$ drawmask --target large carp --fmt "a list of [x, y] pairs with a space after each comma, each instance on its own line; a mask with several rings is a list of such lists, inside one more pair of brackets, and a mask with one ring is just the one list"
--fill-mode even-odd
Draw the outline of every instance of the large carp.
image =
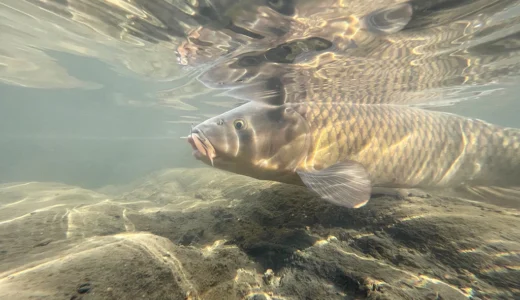
[[470, 186], [520, 186], [520, 129], [500, 127], [480, 120], [467, 118], [447, 113], [396, 105], [353, 104], [343, 103], [287, 103], [283, 105], [272, 105], [256, 102], [250, 102], [205, 121], [192, 128], [189, 139], [197, 158], [220, 169], [256, 178], [306, 186], [328, 201], [341, 206], [358, 208], [368, 203], [373, 187], [392, 188], [419, 188]]

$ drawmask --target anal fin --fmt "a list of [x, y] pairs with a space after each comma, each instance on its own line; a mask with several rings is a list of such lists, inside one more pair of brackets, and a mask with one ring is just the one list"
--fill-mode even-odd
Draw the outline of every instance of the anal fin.
[[311, 190], [316, 193], [324, 200], [336, 205], [351, 208], [358, 208], [363, 206], [369, 201], [371, 194], [371, 183], [366, 169], [359, 163], [352, 161], [348, 161], [335, 164], [325, 169], [317, 171], [296, 171], [305, 185]]

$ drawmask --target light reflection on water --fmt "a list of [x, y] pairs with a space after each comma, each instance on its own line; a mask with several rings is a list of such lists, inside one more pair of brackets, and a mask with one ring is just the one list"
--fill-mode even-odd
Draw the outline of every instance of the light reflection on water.
[[[388, 0], [364, 1], [290, 1], [297, 9], [287, 6], [273, 7], [260, 0], [237, 1], [215, 0], [212, 8], [199, 1], [108, 1], [70, 0], [66, 1], [4, 0], [0, 7], [0, 183], [50, 181], [80, 186], [87, 189], [126, 183], [161, 169], [202, 166], [191, 157], [191, 148], [183, 139], [189, 132], [190, 126], [227, 110], [243, 100], [255, 100], [279, 97], [286, 101], [306, 101], [348, 99], [352, 101], [426, 105], [430, 108], [481, 119], [504, 126], [520, 127], [517, 98], [520, 62], [520, 6], [518, 1], [469, 1], [443, 9], [435, 7], [412, 20], [405, 30], [389, 35], [360, 34], [355, 27], [358, 19], [377, 8], [388, 7]], [[501, 266], [492, 264], [481, 267], [482, 274], [518, 272], [518, 250], [487, 248], [495, 259], [509, 259]], [[407, 271], [408, 281], [417, 286], [445, 285], [451, 289], [456, 285], [447, 285], [425, 275], [416, 276]], [[400, 218], [399, 222], [443, 215], [438, 211], [430, 215], [418, 213]], [[485, 246], [458, 251], [465, 255], [479, 254]], [[67, 207], [63, 214], [80, 215], [74, 206]], [[474, 293], [473, 287], [459, 288], [468, 297]], [[330, 47], [323, 41], [335, 40]], [[309, 36], [324, 39], [309, 41]]]
[[[450, 23], [448, 16], [436, 15], [437, 28], [426, 18], [415, 20], [416, 25], [431, 28], [375, 40], [370, 56], [366, 51], [332, 49], [332, 62], [328, 51], [306, 54], [307, 62], [293, 64], [269, 62], [256, 66], [229, 68], [230, 63], [252, 51], [259, 54], [299, 35], [302, 29], [337, 15], [361, 15], [384, 1], [375, 2], [370, 5], [355, 4], [342, 9], [326, 4], [315, 7], [308, 1], [299, 1], [299, 20], [276, 13], [257, 1], [249, 4], [256, 9], [243, 10], [241, 5], [221, 0], [215, 9], [221, 19], [197, 18], [187, 3], [172, 5], [157, 1], [131, 3], [119, 1], [85, 1], [49, 2], [8, 0], [1, 3], [2, 48], [0, 78], [6, 85], [2, 86], [2, 133], [6, 147], [14, 149], [25, 148], [25, 154], [7, 155], [11, 172], [2, 172], [2, 180], [22, 179], [31, 174], [60, 180], [70, 169], [58, 176], [51, 175], [59, 168], [42, 165], [40, 172], [26, 171], [23, 162], [26, 157], [39, 157], [37, 148], [45, 136], [62, 137], [100, 137], [97, 146], [76, 144], [73, 150], [55, 146], [49, 153], [58, 164], [63, 155], [78, 163], [79, 169], [91, 168], [76, 159], [86, 148], [97, 148], [99, 157], [110, 157], [124, 147], [130, 161], [118, 162], [108, 159], [114, 166], [142, 161], [143, 166], [188, 166], [189, 150], [163, 138], [155, 139], [149, 136], [170, 136], [173, 141], [187, 133], [189, 123], [195, 123], [222, 112], [238, 103], [229, 94], [244, 98], [260, 98], [278, 91], [258, 90], [265, 80], [277, 76], [284, 78], [289, 102], [313, 97], [302, 93], [298, 77], [307, 83], [307, 89], [321, 99], [320, 90], [344, 99], [361, 99], [365, 101], [434, 101], [437, 105], [444, 101], [480, 98], [460, 105], [438, 108], [510, 126], [520, 126], [511, 115], [515, 90], [515, 72], [520, 69], [516, 49], [519, 41], [514, 34], [520, 29], [515, 21], [520, 10], [514, 1], [484, 8], [478, 3], [467, 9], [454, 9], [452, 14], [472, 12], [467, 16]], [[262, 34], [267, 38], [259, 39], [215, 25], [229, 19], [235, 24]], [[150, 143], [146, 151], [119, 145], [113, 139], [120, 136], [133, 136], [138, 143]], [[178, 65], [184, 53], [179, 49], [197, 49], [191, 55], [190, 67]], [[204, 84], [220, 88], [228, 86], [232, 78], [239, 90], [207, 89]], [[323, 24], [314, 32], [323, 37], [333, 34]], [[315, 65], [325, 64], [329, 71], [313, 74]], [[473, 46], [479, 42], [493, 42], [486, 47]], [[79, 175], [80, 180], [70, 183], [84, 183], [90, 179]], [[165, 8], [174, 19], [158, 13]], [[184, 36], [198, 37], [188, 42]], [[136, 170], [136, 177], [146, 172]], [[256, 24], [250, 21], [255, 18], [260, 18]], [[343, 68], [339, 75], [333, 70]], [[110, 143], [101, 141], [111, 137]]]

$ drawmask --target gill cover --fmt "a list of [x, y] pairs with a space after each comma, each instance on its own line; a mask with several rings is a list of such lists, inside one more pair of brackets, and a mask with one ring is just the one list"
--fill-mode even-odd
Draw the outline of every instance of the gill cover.
[[287, 106], [278, 106], [252, 101], [244, 104], [220, 115], [212, 118], [196, 126], [195, 129], [201, 131], [215, 150], [219, 163], [218, 167], [223, 166], [224, 169], [256, 178], [269, 179], [277, 172], [294, 172], [297, 167], [305, 158], [310, 148], [310, 138], [308, 122], [294, 109]]
[[[247, 127], [242, 130], [237, 130], [237, 134], [240, 146], [238, 153], [239, 158], [250, 160], [257, 166], [266, 170], [294, 171], [306, 157], [310, 147], [311, 137], [308, 123], [297, 110], [297, 107], [292, 107], [288, 105], [279, 106], [266, 104], [253, 101], [242, 106], [249, 112], [244, 117]], [[248, 106], [256, 108], [250, 110]]]

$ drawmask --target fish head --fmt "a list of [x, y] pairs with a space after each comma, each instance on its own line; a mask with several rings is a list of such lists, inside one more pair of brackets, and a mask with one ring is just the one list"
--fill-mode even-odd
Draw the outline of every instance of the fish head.
[[260, 179], [264, 178], [274, 180], [271, 176], [293, 172], [306, 159], [310, 146], [309, 125], [294, 105], [270, 105], [265, 103], [252, 101], [244, 104], [220, 115], [209, 119], [193, 127], [188, 139], [194, 150], [193, 154], [198, 159], [217, 168]]

